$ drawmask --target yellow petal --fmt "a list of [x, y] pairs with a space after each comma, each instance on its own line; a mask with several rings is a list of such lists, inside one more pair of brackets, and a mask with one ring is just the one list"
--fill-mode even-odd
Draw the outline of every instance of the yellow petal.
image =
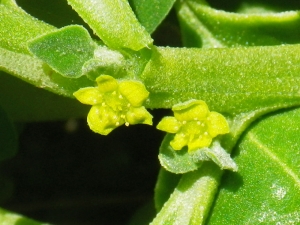
[[186, 102], [175, 105], [174, 105], [172, 109], [174, 113], [175, 118], [179, 120], [180, 121], [181, 121], [202, 120], [206, 118], [209, 112], [208, 106], [207, 105], [204, 101], [198, 100], [191, 100]]
[[131, 105], [135, 107], [139, 107], [142, 106], [143, 102], [148, 98], [149, 94], [149, 93], [146, 89], [143, 83], [138, 81], [128, 80], [124, 80], [126, 81], [121, 81], [119, 84], [119, 92], [128, 100]]
[[198, 138], [195, 138], [192, 142], [191, 140], [188, 144], [188, 150], [189, 152], [197, 150], [201, 148], [208, 147], [209, 147], [212, 141], [212, 137], [211, 136], [207, 134], [208, 135], [203, 134], [203, 135], [198, 136]]
[[208, 133], [213, 137], [215, 137], [220, 134], [224, 134], [229, 133], [229, 126], [224, 116], [216, 112], [210, 112], [208, 116], [206, 121], [208, 128]]
[[104, 135], [108, 135], [111, 131], [117, 127], [122, 125], [125, 121], [117, 114], [112, 110], [108, 107], [104, 107], [100, 105], [97, 105], [92, 107], [88, 115], [87, 119], [90, 129], [97, 133]]
[[181, 123], [174, 117], [165, 117], [158, 123], [157, 128], [157, 129], [170, 133], [177, 133], [181, 126]]
[[145, 107], [141, 107], [135, 108], [132, 107], [127, 113], [126, 115], [126, 119], [129, 124], [145, 124], [152, 125], [152, 118], [153, 118], [151, 114], [147, 111]]
[[101, 92], [99, 92], [98, 88], [94, 87], [85, 87], [87, 88], [82, 88], [72, 94], [81, 102], [81, 103], [91, 105], [100, 104], [102, 101], [102, 96]]
[[107, 92], [112, 92], [118, 89], [118, 83], [116, 79], [111, 76], [107, 75], [101, 75], [96, 79], [98, 86], [99, 90], [104, 93]]
[[180, 150], [185, 146], [188, 144], [188, 137], [187, 137], [182, 133], [177, 133], [174, 138], [170, 143], [171, 147], [175, 150]]

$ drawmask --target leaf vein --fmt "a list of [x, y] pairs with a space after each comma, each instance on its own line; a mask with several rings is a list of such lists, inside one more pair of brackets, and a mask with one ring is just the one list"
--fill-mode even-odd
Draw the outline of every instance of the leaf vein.
[[289, 167], [283, 162], [280, 160], [281, 159], [265, 145], [259, 140], [255, 134], [249, 132], [248, 136], [250, 141], [257, 146], [257, 148], [261, 150], [266, 154], [276, 163], [282, 168], [284, 172], [290, 176], [298, 187], [300, 188], [300, 179], [296, 173]]

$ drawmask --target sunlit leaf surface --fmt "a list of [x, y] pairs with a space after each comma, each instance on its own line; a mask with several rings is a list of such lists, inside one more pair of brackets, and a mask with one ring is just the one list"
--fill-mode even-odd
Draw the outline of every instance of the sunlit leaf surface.
[[237, 163], [239, 167], [239, 172], [235, 173], [227, 172], [223, 178], [220, 192], [214, 207], [208, 224], [216, 225], [220, 224], [224, 225], [241, 224], [299, 224], [300, 220], [299, 201], [300, 203], [300, 138], [299, 140], [300, 132], [299, 126], [300, 116], [300, 109], [296, 109], [267, 117], [254, 125], [243, 138], [235, 153], [236, 157], [234, 159]]

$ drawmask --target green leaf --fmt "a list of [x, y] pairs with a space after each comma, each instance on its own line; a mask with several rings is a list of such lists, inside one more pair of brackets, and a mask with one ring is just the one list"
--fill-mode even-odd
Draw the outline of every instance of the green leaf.
[[227, 153], [225, 149], [220, 145], [219, 141], [215, 140], [209, 148], [200, 149], [194, 153], [194, 160], [202, 161], [205, 160], [211, 160], [217, 164], [221, 169], [225, 169], [234, 171], [235, 173], [238, 169], [238, 168], [236, 164], [231, 158], [229, 153]]
[[46, 63], [57, 72], [67, 77], [74, 78], [79, 78], [82, 74], [82, 68], [85, 62], [94, 57], [94, 51], [97, 46], [95, 42], [90, 38], [88, 31], [81, 26], [73, 25], [62, 28], [58, 30], [37, 38], [32, 41], [28, 45], [30, 52]]
[[269, 45], [291, 44], [300, 43], [300, 33], [299, 29], [300, 23], [300, 15], [298, 11], [289, 11], [277, 13], [273, 12], [241, 13], [226, 12], [222, 10], [217, 10], [210, 7], [203, 1], [189, 0], [185, 1], [178, 1], [177, 8], [178, 16], [181, 26], [183, 36], [182, 36], [185, 46], [194, 47], [212, 48], [217, 47], [223, 47]]
[[7, 1], [1, 1], [0, 6], [0, 69], [38, 87], [46, 89], [61, 95], [73, 97], [72, 93], [82, 87], [91, 86], [93, 83], [86, 78], [81, 78], [77, 80], [73, 80], [65, 78], [51, 70], [48, 66], [41, 61], [28, 55], [29, 53], [27, 47], [28, 41], [39, 36], [57, 29], [32, 17], [26, 13], [15, 4], [14, 1]]
[[174, 134], [167, 134], [164, 139], [162, 143], [160, 148], [159, 159], [161, 166], [165, 168], [166, 170], [171, 172], [173, 173], [180, 174], [185, 173], [196, 170], [202, 165], [202, 161], [195, 160], [193, 156], [193, 154], [189, 154], [187, 150], [187, 148], [185, 148], [181, 150], [174, 150], [170, 145], [170, 141], [174, 138]]
[[68, 0], [68, 2], [73, 8], [89, 25], [93, 30], [103, 41], [109, 48], [115, 49], [128, 48], [137, 51], [145, 47], [149, 48], [152, 44], [153, 41], [149, 34], [145, 29], [138, 21], [129, 4], [127, 0], [103, 0], [99, 1], [87, 0]]
[[0, 220], [2, 224], [9, 225], [49, 225], [49, 224], [38, 222], [31, 219], [29, 219], [21, 215], [16, 214], [3, 209], [0, 209]]
[[153, 32], [168, 14], [176, 0], [163, 0], [165, 1], [157, 0], [129, 0], [131, 6], [141, 24], [145, 27], [148, 32], [151, 33]]
[[298, 85], [300, 81], [300, 45], [288, 45], [284, 46], [255, 47], [208, 49], [184, 48], [167, 48], [160, 47], [153, 50], [152, 58], [146, 66], [140, 78], [144, 83], [150, 94], [146, 107], [153, 108], [169, 108], [178, 103], [187, 101], [191, 99], [200, 99], [205, 101], [211, 110], [227, 115], [234, 116], [260, 110], [270, 111], [281, 108], [299, 105], [300, 101], [300, 86]]
[[294, 109], [267, 117], [255, 124], [246, 134], [241, 141], [235, 153], [235, 160], [239, 166], [239, 174], [227, 172], [222, 181], [219, 194], [214, 207], [210, 218], [208, 224], [218, 225], [244, 224], [298, 224], [300, 220], [299, 206], [300, 198], [300, 170], [299, 166], [300, 162], [299, 152], [300, 144], [299, 138], [300, 134], [299, 124], [300, 118], [300, 109]]
[[13, 125], [13, 124], [8, 116], [4, 110], [0, 106], [0, 161], [13, 157], [16, 154], [18, 145], [17, 134]]
[[0, 70], [4, 71], [17, 77], [40, 88], [46, 89], [55, 93], [73, 98], [73, 93], [80, 88], [88, 86], [93, 86], [93, 82], [85, 77], [77, 78], [79, 79], [66, 78], [55, 72], [48, 66], [40, 60], [34, 57], [30, 56], [26, 54], [18, 53], [4, 49], [5, 48], [0, 48]]
[[[161, 166], [165, 168], [168, 171], [176, 174], [180, 174], [190, 172], [196, 170], [202, 166], [202, 162], [211, 160], [217, 164], [222, 169], [227, 169], [237, 171], [237, 167], [233, 160], [231, 159], [229, 154], [222, 148], [218, 140], [214, 141], [209, 148], [203, 148], [189, 153], [186, 148], [179, 150], [175, 150], [171, 147], [170, 142], [175, 136], [171, 134], [167, 134], [162, 143], [160, 149], [159, 155], [159, 159]], [[227, 149], [230, 151], [232, 149]]]
[[0, 2], [0, 48], [4, 48], [15, 52], [24, 53], [28, 54], [27, 45], [29, 40], [38, 36], [55, 30], [56, 28], [53, 27], [32, 17], [16, 5], [14, 1], [10, 1], [6, 0]]

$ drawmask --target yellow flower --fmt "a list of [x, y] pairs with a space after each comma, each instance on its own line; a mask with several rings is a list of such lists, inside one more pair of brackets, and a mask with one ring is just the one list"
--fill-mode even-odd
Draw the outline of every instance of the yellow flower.
[[143, 83], [135, 80], [125, 80], [119, 81], [108, 75], [101, 75], [96, 80], [98, 87], [91, 87], [83, 88], [74, 93], [74, 95], [81, 103], [91, 105], [93, 105], [88, 115], [87, 119], [89, 127], [95, 132], [103, 135], [107, 135], [114, 129], [124, 124], [127, 126], [130, 124], [145, 124], [152, 125], [152, 115], [142, 106], [144, 101], [148, 98], [149, 94]]
[[204, 101], [194, 99], [189, 101], [172, 106], [172, 109], [174, 113], [174, 117], [165, 117], [161, 120], [157, 126], [157, 129], [170, 133], [174, 133], [175, 135], [174, 139], [170, 143], [171, 147], [175, 150], [181, 150], [184, 146], [188, 146], [188, 152], [194, 151], [198, 149], [210, 146], [213, 138], [220, 134], [225, 134], [229, 132], [229, 127], [227, 122], [224, 116], [216, 112], [210, 112], [207, 105]]

